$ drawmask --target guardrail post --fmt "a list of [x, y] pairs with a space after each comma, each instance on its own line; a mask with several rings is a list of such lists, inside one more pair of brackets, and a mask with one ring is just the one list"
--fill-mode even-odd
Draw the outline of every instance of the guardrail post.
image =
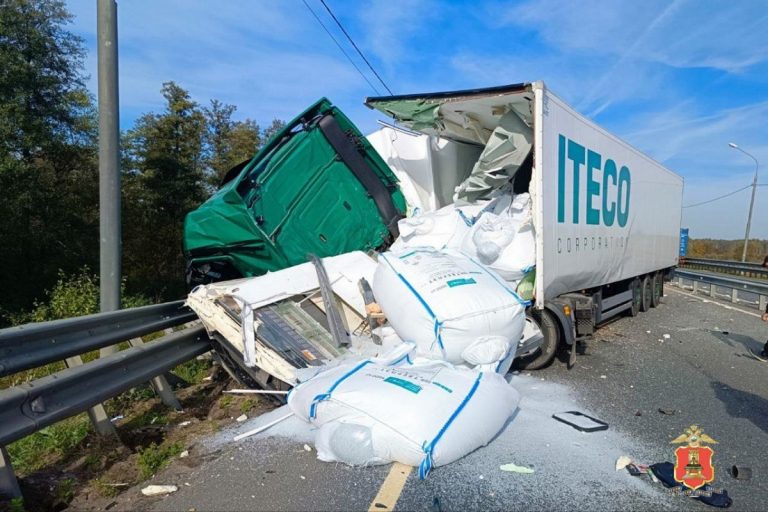
[[[160, 397], [162, 401], [165, 405], [178, 411], [182, 410], [181, 404], [175, 396], [170, 385], [164, 376], [160, 375], [151, 379], [151, 383], [155, 391]], [[144, 345], [143, 341], [140, 337], [129, 340], [129, 343], [132, 347]], [[165, 329], [166, 334], [173, 333], [173, 329]]]
[[709, 292], [710, 297], [715, 298], [716, 298], [716, 286], [714, 283], [710, 283], [710, 287]]
[[759, 298], [759, 309], [761, 313], [764, 313], [768, 307], [768, 296], [764, 295], [760, 295]]
[[693, 280], [693, 284], [692, 289], [693, 293], [697, 293], [698, 291], [698, 286], [699, 282], [697, 280]]
[[18, 498], [22, 496], [19, 485], [12, 466], [10, 457], [5, 447], [5, 446], [0, 445], [0, 494], [12, 499], [13, 498]]
[[735, 288], [734, 287], [731, 291], [731, 302], [733, 303], [737, 303], [738, 301], [738, 290]]
[[[96, 432], [103, 436], [110, 436], [117, 437], [117, 433], [114, 426], [106, 412], [103, 404], [98, 404], [88, 410], [88, 415], [93, 426]], [[70, 368], [83, 365], [82, 359], [79, 355], [65, 359], [66, 365]]]

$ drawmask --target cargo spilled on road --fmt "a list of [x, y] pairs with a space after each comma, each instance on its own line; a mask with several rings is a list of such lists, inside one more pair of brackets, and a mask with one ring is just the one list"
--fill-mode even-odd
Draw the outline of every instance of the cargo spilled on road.
[[[419, 477], [426, 478], [432, 467], [454, 461], [488, 442], [516, 412], [517, 394], [503, 379], [512, 365], [530, 370], [548, 365], [559, 348], [569, 351], [573, 365], [578, 343], [590, 337], [599, 323], [621, 314], [635, 315], [659, 304], [665, 273], [676, 265], [683, 180], [573, 111], [539, 82], [476, 90], [368, 98], [365, 104], [393, 118], [399, 126], [386, 125], [367, 139], [327, 99], [317, 102], [279, 132], [259, 155], [230, 174], [221, 191], [188, 217], [185, 241], [190, 284], [197, 285], [187, 299], [214, 338], [223, 363], [234, 377], [249, 386], [286, 391], [292, 412], [318, 428], [315, 441], [320, 459], [362, 466], [396, 461], [419, 468]], [[638, 198], [654, 198], [653, 206]]]

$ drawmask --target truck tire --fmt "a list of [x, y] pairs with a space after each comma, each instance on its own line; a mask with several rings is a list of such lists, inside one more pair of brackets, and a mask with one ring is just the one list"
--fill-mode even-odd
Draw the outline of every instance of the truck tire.
[[634, 317], [639, 314], [642, 301], [642, 287], [640, 278], [635, 278], [630, 284], [630, 289], [633, 293], [632, 306], [629, 310], [629, 316]]
[[652, 303], [652, 297], [653, 289], [651, 277], [647, 275], [642, 278], [641, 283], [641, 297], [640, 312], [646, 312], [650, 310]]
[[656, 307], [660, 305], [663, 294], [663, 276], [661, 272], [658, 272], [653, 275], [652, 281], [652, 285], [653, 291], [651, 297], [651, 306]]
[[531, 318], [537, 323], [544, 337], [544, 340], [540, 348], [531, 354], [517, 359], [514, 366], [520, 370], [537, 370], [549, 365], [554, 358], [558, 347], [560, 343], [560, 329], [557, 321], [549, 311], [534, 310], [531, 314]]

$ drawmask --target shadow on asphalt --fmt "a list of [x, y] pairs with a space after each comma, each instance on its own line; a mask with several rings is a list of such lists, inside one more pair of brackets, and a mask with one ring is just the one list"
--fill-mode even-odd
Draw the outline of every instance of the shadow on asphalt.
[[753, 423], [756, 427], [760, 428], [763, 432], [768, 433], [768, 400], [754, 394], [728, 386], [718, 381], [714, 381], [709, 384], [713, 389], [717, 397], [725, 406], [730, 417], [737, 418], [743, 418]]
[[721, 331], [709, 330], [708, 332], [722, 342], [734, 348], [742, 348], [759, 352], [763, 349], [764, 341], [759, 341], [752, 337], [727, 331]]

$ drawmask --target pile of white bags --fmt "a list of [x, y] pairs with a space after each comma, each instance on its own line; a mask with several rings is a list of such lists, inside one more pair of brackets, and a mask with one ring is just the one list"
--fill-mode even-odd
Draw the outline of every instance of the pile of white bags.
[[531, 214], [531, 201], [528, 193], [516, 195], [508, 207], [496, 208], [492, 211], [485, 211], [464, 237], [461, 247], [461, 251], [493, 270], [507, 281], [518, 281], [535, 266], [536, 246], [535, 236]]
[[319, 427], [315, 442], [319, 459], [363, 466], [388, 463], [394, 461], [419, 467], [419, 478], [425, 478], [432, 467], [448, 464], [489, 442], [501, 429], [517, 407], [519, 395], [501, 375], [460, 369], [442, 361], [422, 360], [411, 361], [407, 342], [397, 358], [368, 359], [362, 362], [345, 364], [325, 370], [293, 389], [288, 398], [288, 404], [295, 414]]
[[483, 205], [466, 206], [461, 208], [449, 205], [438, 210], [430, 212], [417, 212], [412, 216], [402, 219], [398, 223], [399, 236], [389, 249], [393, 251], [401, 251], [410, 247], [432, 247], [436, 249], [459, 249], [475, 220], [475, 216], [481, 212]]
[[536, 265], [536, 241], [532, 219], [530, 194], [524, 193], [512, 196], [510, 192], [505, 192], [491, 201], [458, 207], [450, 205], [433, 212], [418, 213], [399, 222], [400, 235], [390, 249], [395, 252], [402, 251], [408, 248], [429, 247], [440, 250], [447, 249], [458, 250], [493, 270], [506, 281], [517, 282]]
[[458, 252], [423, 247], [408, 249], [404, 252], [389, 252], [380, 254], [372, 285], [376, 299], [390, 324], [402, 339], [416, 344], [419, 355], [434, 359], [441, 359], [454, 364], [490, 365], [512, 356], [521, 338], [525, 322], [524, 311], [526, 304], [501, 278], [474, 260]]

